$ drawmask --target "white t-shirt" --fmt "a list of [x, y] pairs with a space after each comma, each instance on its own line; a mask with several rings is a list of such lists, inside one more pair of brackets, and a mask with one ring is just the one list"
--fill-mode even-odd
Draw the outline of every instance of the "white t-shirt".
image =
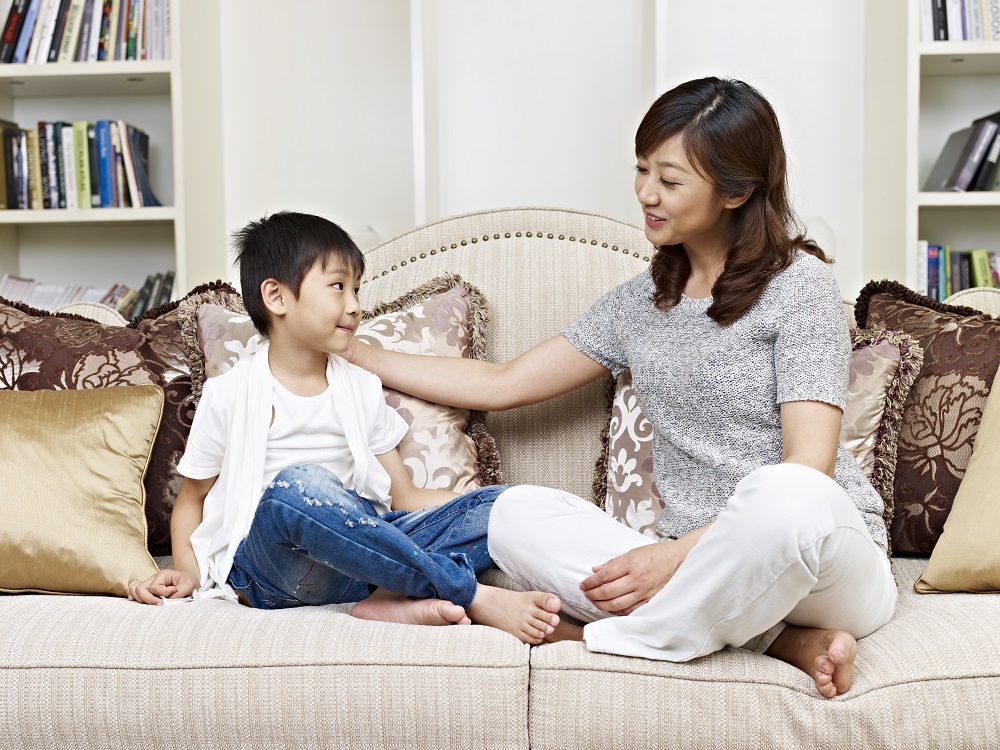
[[[309, 397], [295, 396], [273, 379], [273, 396], [274, 418], [268, 433], [264, 472], [260, 486], [260, 493], [279, 471], [292, 465], [311, 464], [323, 465], [336, 475], [347, 489], [354, 489], [353, 478], [354, 464], [343, 428], [335, 412], [331, 385], [320, 395]], [[193, 422], [185, 451], [178, 465], [178, 473], [193, 479], [206, 479], [218, 476], [221, 470], [235, 407], [236, 389], [228, 386], [227, 374], [207, 380]], [[380, 379], [357, 368], [351, 368], [365, 404], [353, 406], [375, 415], [368, 430], [368, 447], [376, 457], [395, 448], [406, 434], [409, 425], [384, 400]], [[368, 497], [379, 513], [389, 512], [389, 504], [376, 497]], [[370, 471], [381, 471], [380, 465], [373, 464]], [[256, 503], [260, 496], [248, 500]]]

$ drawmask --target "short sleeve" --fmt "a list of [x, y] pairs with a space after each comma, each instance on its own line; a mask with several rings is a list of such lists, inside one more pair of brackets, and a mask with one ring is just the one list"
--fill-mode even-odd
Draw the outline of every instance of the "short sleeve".
[[407, 422], [391, 407], [386, 403], [383, 393], [380, 378], [369, 373], [365, 374], [369, 376], [366, 392], [370, 394], [374, 408], [374, 418], [369, 420], [368, 442], [373, 455], [382, 455], [397, 447], [409, 429]]
[[210, 379], [206, 383], [197, 409], [195, 413], [183, 456], [178, 463], [177, 470], [182, 476], [197, 480], [215, 477], [221, 473], [225, 452], [229, 421], [225, 415], [223, 406], [218, 399], [216, 379]]
[[793, 401], [820, 401], [844, 410], [848, 383], [851, 349], [848, 326], [836, 281], [827, 266], [812, 255], [799, 258], [782, 276], [778, 302], [782, 311], [778, 319], [774, 354], [778, 404]]
[[613, 289], [596, 302], [582, 316], [562, 330], [562, 334], [574, 347], [599, 364], [609, 369], [616, 377], [629, 367], [627, 354], [620, 333], [628, 323], [627, 316], [636, 308], [634, 304], [627, 304], [630, 300], [634, 302], [635, 295], [643, 293], [635, 288], [643, 277], [649, 274], [644, 274]]

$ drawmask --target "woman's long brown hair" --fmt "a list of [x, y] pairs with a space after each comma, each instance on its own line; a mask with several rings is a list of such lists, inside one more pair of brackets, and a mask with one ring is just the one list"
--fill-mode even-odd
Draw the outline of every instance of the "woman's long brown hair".
[[[688, 160], [714, 185], [717, 197], [726, 198], [750, 194], [748, 199], [734, 210], [724, 270], [712, 289], [713, 302], [706, 313], [721, 326], [734, 322], [755, 304], [774, 275], [790, 265], [798, 248], [830, 263], [820, 248], [801, 231], [788, 199], [785, 152], [775, 112], [759, 92], [744, 82], [713, 77], [690, 81], [667, 92], [654, 102], [637, 129], [635, 144], [637, 157], [649, 157], [667, 140], [680, 134]], [[678, 303], [691, 271], [690, 264], [681, 244], [658, 247], [650, 266], [656, 290], [652, 301], [664, 311]]]

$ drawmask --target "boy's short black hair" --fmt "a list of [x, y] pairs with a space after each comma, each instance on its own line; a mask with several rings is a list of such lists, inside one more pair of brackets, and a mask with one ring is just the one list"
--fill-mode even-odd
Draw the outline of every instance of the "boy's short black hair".
[[365, 265], [364, 256], [349, 235], [335, 223], [318, 216], [288, 211], [282, 211], [249, 223], [232, 234], [233, 247], [239, 267], [242, 293], [247, 311], [258, 331], [263, 335], [268, 335], [270, 321], [261, 293], [261, 283], [270, 278], [284, 284], [298, 297], [304, 277], [319, 258], [325, 264], [331, 256], [335, 256], [360, 278], [364, 272]]

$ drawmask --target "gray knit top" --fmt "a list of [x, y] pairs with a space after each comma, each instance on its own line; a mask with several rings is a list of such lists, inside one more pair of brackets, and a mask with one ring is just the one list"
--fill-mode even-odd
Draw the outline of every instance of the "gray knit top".
[[[647, 271], [613, 289], [561, 333], [576, 348], [617, 375], [630, 368], [638, 402], [655, 430], [653, 447], [656, 482], [666, 505], [657, 526], [663, 536], [679, 537], [716, 519], [739, 481], [755, 468], [783, 461], [779, 404], [790, 401], [819, 401], [845, 408], [851, 347], [838, 287], [826, 263], [800, 250], [790, 267], [774, 276], [759, 299], [739, 320], [722, 327], [705, 314], [713, 300], [683, 297], [675, 307], [663, 312], [653, 304], [654, 283]], [[887, 548], [882, 501], [854, 458], [839, 445], [834, 477], [857, 505], [875, 542]]]

